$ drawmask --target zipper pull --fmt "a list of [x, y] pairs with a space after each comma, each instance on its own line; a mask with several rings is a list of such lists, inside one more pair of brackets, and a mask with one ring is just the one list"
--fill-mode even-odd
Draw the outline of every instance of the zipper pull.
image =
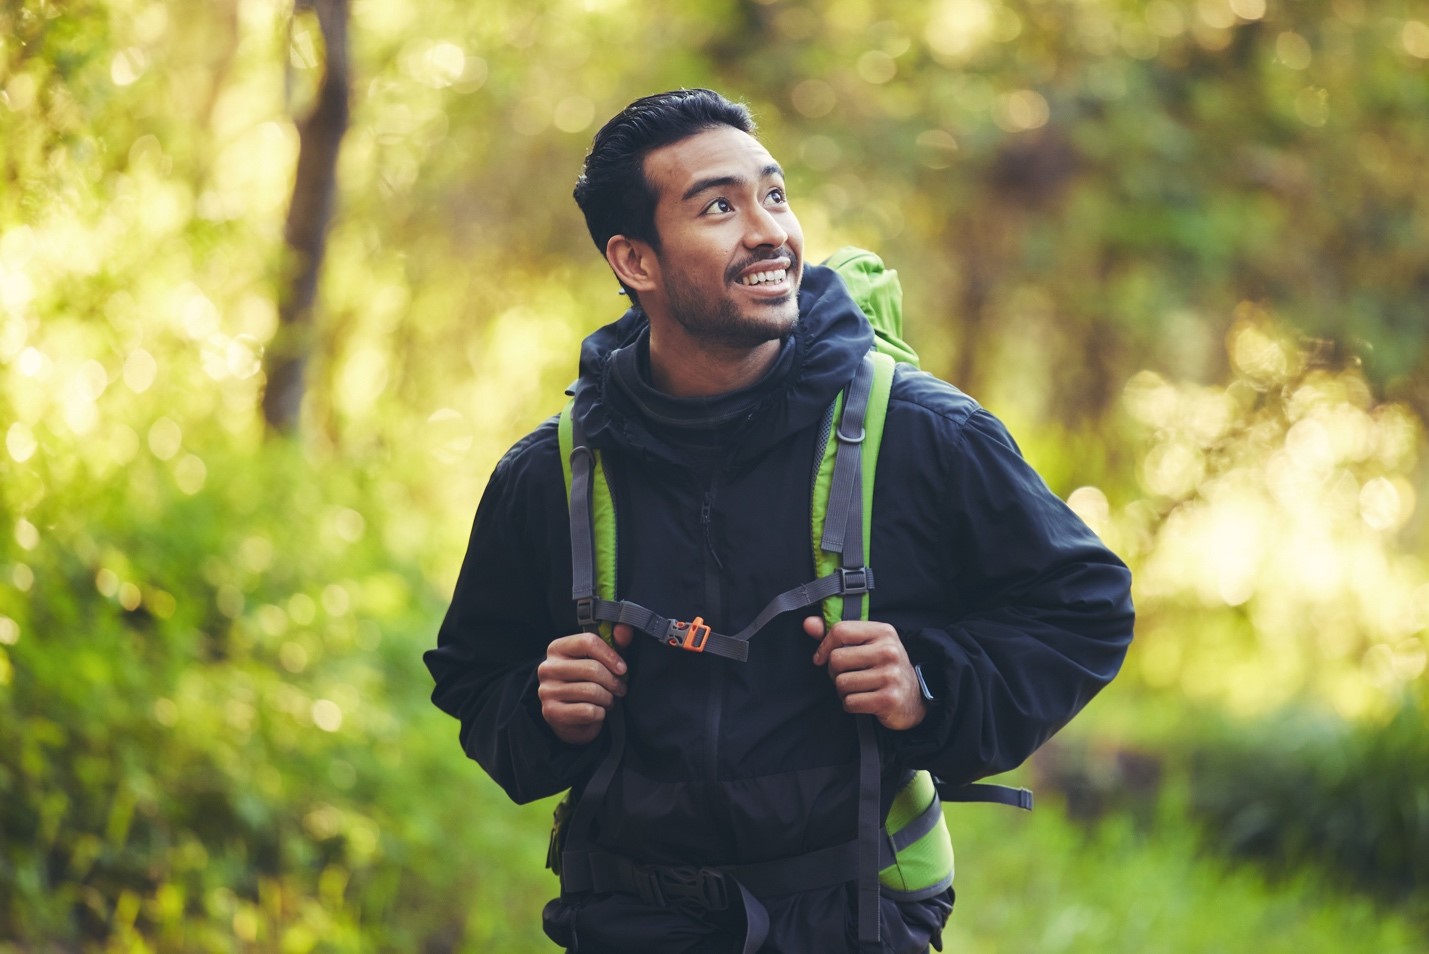
[[707, 549], [714, 561], [716, 566], [721, 572], [725, 569], [713, 544], [711, 531], [713, 494], [712, 490], [706, 490], [703, 496], [700, 518], [704, 531]]

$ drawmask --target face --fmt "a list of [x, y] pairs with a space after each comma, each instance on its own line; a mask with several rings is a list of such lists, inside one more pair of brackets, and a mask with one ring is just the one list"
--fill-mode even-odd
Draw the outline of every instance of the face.
[[648, 154], [644, 171], [659, 195], [654, 218], [661, 248], [651, 251], [651, 289], [639, 289], [640, 302], [653, 322], [667, 319], [694, 340], [723, 347], [748, 348], [787, 336], [798, 321], [797, 295], [802, 274], [802, 232], [785, 193], [782, 170], [758, 140], [730, 126], [719, 126]]

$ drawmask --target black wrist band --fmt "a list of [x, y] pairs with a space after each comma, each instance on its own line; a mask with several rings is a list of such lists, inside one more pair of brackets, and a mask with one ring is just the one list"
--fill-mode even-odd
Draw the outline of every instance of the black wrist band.
[[936, 705], [940, 700], [934, 695], [924, 674], [921, 663], [914, 666], [914, 670], [922, 697], [928, 705]]

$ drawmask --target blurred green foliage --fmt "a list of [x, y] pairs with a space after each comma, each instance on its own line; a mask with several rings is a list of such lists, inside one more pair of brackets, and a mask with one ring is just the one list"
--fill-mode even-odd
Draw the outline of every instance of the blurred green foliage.
[[[973, 950], [1422, 950], [1422, 886], [1389, 911], [1324, 878], [1324, 868], [1423, 871], [1423, 761], [1429, 585], [1425, 420], [1429, 411], [1429, 8], [1420, 0], [935, 0], [707, 0], [672, 8], [618, 1], [352, 3], [353, 125], [344, 145], [301, 441], [267, 440], [257, 411], [283, 261], [281, 233], [303, 114], [319, 69], [320, 37], [281, 0], [10, 0], [0, 6], [0, 904], [0, 950], [542, 950], [536, 912], [555, 886], [540, 868], [548, 805], [518, 811], [459, 754], [453, 725], [430, 706], [419, 654], [432, 640], [486, 473], [506, 447], [560, 402], [582, 334], [623, 307], [568, 194], [597, 124], [638, 94], [705, 84], [749, 101], [786, 170], [813, 261], [844, 243], [876, 247], [905, 280], [910, 331], [926, 363], [1005, 417], [1049, 482], [1135, 566], [1141, 624], [1125, 674], [1077, 730], [1104, 747], [1129, 722], [1170, 779], [1085, 832], [1052, 804], [1030, 821], [957, 810], [962, 876], [951, 942]], [[1230, 843], [1279, 856], [1294, 873], [1271, 880], [1202, 855], [1200, 846]]]
[[1194, 780], [1192, 810], [1208, 822], [1218, 846], [1234, 853], [1267, 858], [1283, 869], [1311, 863], [1327, 866], [1345, 883], [1371, 888], [1383, 896], [1419, 906], [1421, 916], [1429, 913], [1429, 902], [1419, 888], [1429, 880], [1429, 736], [1424, 729], [1423, 709], [1410, 703], [1385, 726], [1352, 727], [1320, 717], [1278, 718], [1233, 731], [1207, 732], [1198, 738], [1189, 762]]

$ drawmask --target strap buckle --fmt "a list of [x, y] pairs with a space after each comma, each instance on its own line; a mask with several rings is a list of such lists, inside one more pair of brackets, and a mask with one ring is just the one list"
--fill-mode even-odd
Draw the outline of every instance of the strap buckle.
[[705, 646], [711, 632], [711, 628], [705, 624], [702, 617], [697, 616], [690, 622], [672, 622], [666, 638], [668, 645], [699, 653], [705, 651]]
[[716, 912], [725, 910], [730, 905], [723, 873], [710, 868], [686, 866], [655, 867], [651, 873], [663, 905], [677, 908], [696, 916], [705, 912]]
[[595, 615], [595, 599], [590, 597], [576, 599], [576, 613], [578, 624], [583, 630], [589, 632], [594, 631], [597, 626], [597, 621]]
[[869, 593], [873, 587], [873, 582], [871, 572], [867, 566], [851, 568], [842, 568], [838, 569], [840, 586], [838, 591], [840, 595], [860, 595]]

